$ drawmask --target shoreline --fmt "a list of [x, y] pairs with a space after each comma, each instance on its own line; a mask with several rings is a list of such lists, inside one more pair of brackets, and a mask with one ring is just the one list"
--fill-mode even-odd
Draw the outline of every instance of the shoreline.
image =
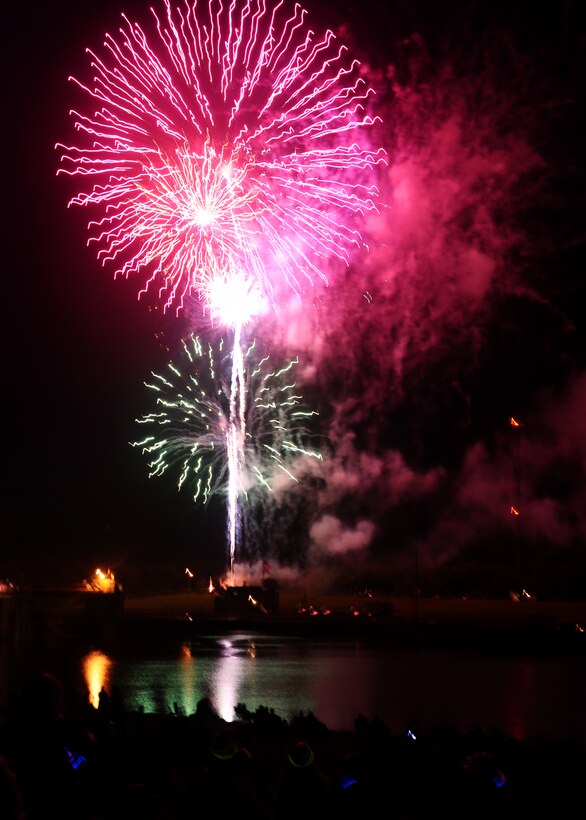
[[560, 602], [467, 599], [413, 598], [378, 595], [367, 596], [322, 594], [310, 597], [301, 590], [281, 591], [272, 611], [251, 605], [244, 596], [228, 607], [215, 595], [201, 589], [160, 595], [128, 596], [121, 589], [114, 593], [71, 591], [64, 595], [42, 595], [29, 601], [26, 596], [4, 596], [2, 633], [7, 638], [21, 633], [23, 639], [51, 640], [53, 635], [68, 634], [76, 640], [111, 646], [147, 646], [168, 642], [196, 642], [208, 636], [219, 636], [237, 632], [307, 640], [368, 643], [388, 649], [438, 649], [508, 653], [586, 653], [586, 602]]
[[[327, 620], [365, 620], [398, 624], [459, 625], [499, 628], [521, 627], [530, 628], [568, 628], [578, 625], [586, 628], [586, 601], [540, 601], [535, 599], [524, 601], [459, 598], [413, 598], [383, 595], [363, 596], [325, 593], [310, 596], [301, 591], [280, 592], [278, 605], [271, 613], [252, 606], [240, 607], [233, 614], [256, 620], [297, 621], [308, 620], [323, 622]], [[234, 617], [231, 613], [220, 611], [216, 604], [216, 596], [207, 592], [189, 591], [181, 593], [143, 596], [124, 596], [124, 617], [190, 618], [219, 621]]]
[[315, 599], [320, 606], [300, 610], [301, 596], [295, 593], [282, 594], [278, 612], [266, 613], [253, 609], [228, 614], [215, 611], [213, 597], [207, 593], [188, 592], [172, 595], [139, 597], [125, 600], [121, 629], [128, 640], [139, 640], [144, 632], [150, 640], [173, 638], [197, 640], [206, 635], [215, 635], [238, 631], [319, 640], [365, 641], [392, 648], [413, 648], [493, 649], [503, 652], [584, 652], [586, 648], [586, 602], [486, 601], [463, 599], [419, 599], [416, 608], [412, 599], [379, 596], [368, 601], [357, 601], [355, 596], [325, 595]]

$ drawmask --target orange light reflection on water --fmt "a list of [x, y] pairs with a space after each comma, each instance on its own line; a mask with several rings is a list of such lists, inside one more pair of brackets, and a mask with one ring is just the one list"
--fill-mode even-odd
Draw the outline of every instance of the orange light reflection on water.
[[112, 666], [112, 661], [108, 656], [101, 652], [97, 651], [92, 651], [82, 658], [82, 665], [84, 677], [88, 691], [89, 701], [91, 705], [97, 708], [99, 703], [99, 694], [102, 688], [110, 693], [110, 689]]
[[179, 661], [182, 686], [183, 701], [182, 705], [185, 714], [192, 714], [196, 711], [197, 705], [197, 658], [192, 656], [191, 646], [188, 642], [181, 645], [181, 652]]

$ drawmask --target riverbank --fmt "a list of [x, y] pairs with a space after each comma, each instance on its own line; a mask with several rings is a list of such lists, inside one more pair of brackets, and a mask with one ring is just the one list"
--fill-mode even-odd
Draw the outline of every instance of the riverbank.
[[[378, 595], [309, 594], [301, 589], [283, 589], [272, 600], [270, 610], [248, 593], [248, 588], [231, 588], [241, 593], [236, 598], [200, 589], [157, 595], [128, 595], [122, 590], [113, 595], [78, 590], [75, 594], [38, 595], [26, 601], [29, 617], [16, 619], [18, 607], [2, 607], [2, 635], [12, 635], [17, 621], [21, 631], [42, 636], [41, 641], [49, 642], [52, 635], [67, 633], [82, 640], [90, 639], [99, 644], [165, 642], [170, 639], [195, 640], [204, 634], [216, 635], [236, 631], [261, 631], [266, 634], [296, 636], [309, 639], [355, 640], [369, 641], [396, 647], [415, 647], [494, 648], [511, 653], [538, 650], [583, 652], [586, 648], [586, 602], [540, 601], [533, 599], [488, 600], [457, 598], [418, 598]], [[8, 601], [18, 596], [3, 596]]]
[[197, 591], [162, 596], [128, 597], [124, 603], [124, 631], [129, 640], [139, 640], [143, 633], [154, 639], [179, 634], [188, 641], [203, 634], [239, 630], [260, 630], [268, 634], [298, 635], [305, 638], [357, 639], [408, 647], [438, 645], [458, 647], [493, 646], [503, 651], [549, 650], [582, 652], [586, 647], [586, 602], [544, 602], [533, 600], [507, 601], [425, 598], [414, 599], [391, 596], [352, 596], [326, 594], [309, 597], [301, 591], [293, 590], [280, 593], [277, 612], [266, 612], [252, 604], [231, 613], [219, 608], [213, 594]]
[[[504, 626], [544, 626], [571, 627], [575, 625], [586, 626], [586, 601], [539, 601], [534, 599], [508, 600], [487, 600], [460, 598], [415, 598], [381, 595], [308, 594], [301, 590], [280, 591], [278, 611], [266, 617], [286, 619], [339, 617], [344, 616], [383, 618], [403, 623], [414, 622], [443, 625], [458, 624]], [[129, 616], [214, 619], [225, 617], [218, 613], [215, 595], [208, 592], [191, 590], [181, 593], [144, 596], [125, 596], [124, 611]], [[265, 614], [258, 610], [259, 618]]]

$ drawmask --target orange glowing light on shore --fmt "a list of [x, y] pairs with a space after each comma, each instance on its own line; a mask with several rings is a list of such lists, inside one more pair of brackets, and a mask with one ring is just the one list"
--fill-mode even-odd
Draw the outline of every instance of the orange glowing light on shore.
[[84, 581], [84, 585], [88, 591], [96, 592], [111, 593], [116, 590], [116, 580], [113, 572], [108, 569], [105, 573], [98, 567], [90, 581]]
[[186, 576], [191, 579], [192, 578], [194, 578], [194, 575], [189, 568], [186, 568], [185, 571]]
[[511, 506], [510, 511], [511, 514], [515, 516], [519, 516], [520, 514], [519, 510], [517, 509], [513, 506]]
[[509, 422], [512, 427], [519, 428], [523, 426], [522, 423], [517, 420], [513, 417], [510, 417]]
[[212, 577], [210, 576], [208, 588], [208, 591], [210, 594], [214, 592], [215, 588], [213, 583], [212, 581]]

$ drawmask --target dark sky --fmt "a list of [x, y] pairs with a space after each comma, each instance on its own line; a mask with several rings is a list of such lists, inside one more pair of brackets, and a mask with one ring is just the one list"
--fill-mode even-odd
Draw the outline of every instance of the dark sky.
[[[386, 207], [364, 227], [371, 252], [354, 259], [348, 273], [309, 295], [301, 309], [266, 321], [261, 330], [284, 355], [299, 354], [304, 364], [304, 391], [319, 408], [328, 445], [321, 473], [302, 480], [299, 495], [265, 519], [295, 535], [295, 544], [276, 534], [272, 542], [274, 566], [303, 558], [324, 573], [334, 566], [401, 566], [416, 540], [423, 564], [438, 565], [472, 548], [496, 551], [514, 537], [509, 510], [522, 490], [523, 536], [547, 558], [586, 550], [585, 197], [585, 22], [582, 2], [461, 2], [348, 2], [331, 8], [315, 3], [315, 17], [351, 43], [377, 93], [376, 110], [384, 121], [376, 135], [390, 158], [379, 184]], [[4, 346], [5, 557], [12, 560], [54, 555], [58, 560], [117, 565], [160, 558], [180, 565], [226, 554], [222, 502], [203, 512], [170, 479], [147, 480], [145, 462], [128, 442], [136, 437], [135, 418], [148, 409], [143, 380], [173, 355], [187, 322], [163, 315], [152, 300], [137, 301], [138, 280], [117, 281], [86, 246], [86, 212], [66, 207], [73, 188], [55, 175], [59, 158], [54, 146], [71, 138], [69, 75], [85, 70], [85, 46], [98, 46], [103, 32], [116, 28], [119, 10], [142, 16], [143, 4], [49, 2], [33, 14], [24, 4], [11, 4], [4, 19], [4, 219], [5, 337]], [[510, 415], [523, 419], [520, 446], [507, 422]]]

